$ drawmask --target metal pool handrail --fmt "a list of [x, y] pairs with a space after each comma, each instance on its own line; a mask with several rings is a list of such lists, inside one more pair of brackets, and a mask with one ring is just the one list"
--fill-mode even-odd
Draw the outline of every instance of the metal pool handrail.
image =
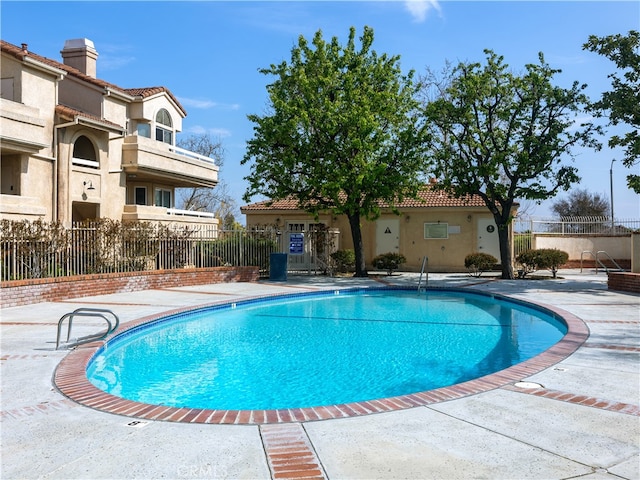
[[423, 259], [420, 274], [418, 286], [417, 289], [419, 293], [422, 287], [422, 278], [424, 274], [425, 276], [425, 286], [424, 284], [425, 291], [428, 284], [428, 257], [424, 255]]
[[[79, 340], [74, 345], [85, 343], [96, 340], [100, 340], [105, 338], [119, 327], [119, 317], [109, 309], [103, 309], [82, 307], [77, 309], [62, 316], [58, 323], [56, 343], [56, 351], [59, 347], [62, 327], [65, 319], [69, 318], [67, 336], [66, 342], [68, 342], [70, 337], [73, 319], [75, 317], [96, 317], [103, 318], [107, 324], [107, 328], [105, 332], [91, 335], [77, 339]], [[114, 323], [112, 324], [105, 314], [111, 315], [114, 319]]]

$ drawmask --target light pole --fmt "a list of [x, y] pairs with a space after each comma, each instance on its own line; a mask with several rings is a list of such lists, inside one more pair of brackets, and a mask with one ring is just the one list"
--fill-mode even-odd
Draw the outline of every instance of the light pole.
[[614, 211], [613, 190], [613, 164], [615, 161], [615, 159], [612, 159], [610, 167], [610, 197], [611, 219], [611, 225], [612, 231], [614, 228]]

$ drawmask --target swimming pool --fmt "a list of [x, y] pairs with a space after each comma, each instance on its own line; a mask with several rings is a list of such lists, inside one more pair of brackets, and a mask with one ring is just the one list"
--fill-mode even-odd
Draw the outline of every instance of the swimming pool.
[[90, 359], [86, 372], [92, 384], [110, 394], [144, 404], [201, 409], [254, 410], [305, 408], [349, 403], [406, 395], [460, 383], [498, 371], [531, 358], [558, 342], [567, 331], [565, 323], [550, 312], [522, 303], [475, 293], [447, 290], [416, 294], [415, 290], [370, 288], [285, 296], [275, 299], [240, 302], [166, 317], [130, 330], [113, 338]]

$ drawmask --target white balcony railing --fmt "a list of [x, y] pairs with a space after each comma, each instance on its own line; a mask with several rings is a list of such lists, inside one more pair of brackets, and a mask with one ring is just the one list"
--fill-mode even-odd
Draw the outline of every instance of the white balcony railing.
[[168, 223], [166, 222], [196, 225], [209, 225], [213, 226], [219, 224], [213, 213], [209, 212], [200, 212], [162, 207], [154, 206], [147, 206], [127, 204], [123, 207], [122, 221], [146, 221]]
[[204, 156], [197, 153], [174, 146], [170, 146], [168, 151], [184, 156], [188, 158], [199, 160], [204, 162], [209, 163], [215, 166], [215, 160], [209, 157]]
[[167, 214], [172, 215], [189, 216], [193, 217], [206, 218], [215, 218], [215, 214], [210, 212], [195, 211], [189, 210], [184, 210], [172, 208], [167, 209]]

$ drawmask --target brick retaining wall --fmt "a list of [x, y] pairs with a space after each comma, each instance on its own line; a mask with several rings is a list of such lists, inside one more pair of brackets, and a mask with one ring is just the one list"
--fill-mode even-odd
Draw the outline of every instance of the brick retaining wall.
[[623, 291], [636, 293], [640, 293], [640, 273], [620, 272], [608, 272], [608, 289], [611, 290]]
[[154, 289], [218, 283], [258, 281], [259, 275], [258, 267], [213, 267], [176, 270], [167, 270], [121, 273], [95, 274], [91, 275], [23, 280], [2, 282], [0, 286], [1, 308], [11, 307], [51, 301], [59, 301], [71, 298]]

